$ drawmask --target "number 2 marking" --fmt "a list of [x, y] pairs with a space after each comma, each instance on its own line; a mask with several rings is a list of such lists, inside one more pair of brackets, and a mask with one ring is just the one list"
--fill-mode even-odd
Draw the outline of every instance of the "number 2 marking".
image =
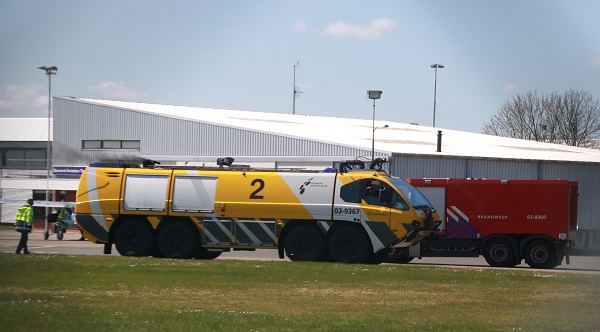
[[264, 199], [264, 196], [262, 195], [257, 195], [258, 193], [264, 189], [265, 184], [264, 180], [260, 179], [255, 179], [251, 182], [251, 186], [253, 186], [254, 187], [257, 183], [259, 186], [255, 191], [251, 193], [249, 198], [252, 199]]

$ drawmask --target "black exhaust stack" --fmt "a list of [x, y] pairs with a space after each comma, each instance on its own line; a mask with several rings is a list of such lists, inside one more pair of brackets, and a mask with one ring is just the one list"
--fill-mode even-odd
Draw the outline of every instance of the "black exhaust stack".
[[437, 151], [435, 152], [441, 152], [442, 136], [442, 131], [440, 130], [438, 130], [437, 143]]

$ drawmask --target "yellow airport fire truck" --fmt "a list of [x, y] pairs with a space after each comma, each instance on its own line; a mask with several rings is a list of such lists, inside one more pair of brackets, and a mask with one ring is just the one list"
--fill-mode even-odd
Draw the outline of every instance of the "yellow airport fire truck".
[[351, 263], [382, 262], [392, 248], [409, 246], [417, 243], [436, 228], [440, 221], [431, 203], [412, 185], [381, 170], [381, 162], [371, 169], [351, 169], [352, 163], [340, 162], [340, 170], [319, 171], [254, 169], [244, 165], [232, 165], [233, 158], [219, 158], [217, 167], [158, 166], [156, 162], [147, 161], [140, 165], [90, 165], [82, 175], [77, 192], [75, 210], [77, 223], [88, 240], [105, 246], [104, 252], [110, 255], [113, 243], [122, 256], [153, 256], [158, 257], [212, 259], [229, 250], [255, 250], [261, 248], [278, 249], [280, 259], [287, 255], [291, 261], [329, 261]]

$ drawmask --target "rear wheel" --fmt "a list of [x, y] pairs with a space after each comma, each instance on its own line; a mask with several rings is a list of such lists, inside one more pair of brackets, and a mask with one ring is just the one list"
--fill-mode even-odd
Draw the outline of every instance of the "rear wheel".
[[174, 221], [168, 221], [160, 230], [158, 237], [158, 244], [161, 255], [166, 258], [192, 258], [198, 255], [201, 248], [200, 245], [198, 230], [192, 225], [183, 221], [178, 220]]
[[369, 240], [362, 230], [357, 227], [346, 226], [336, 230], [331, 237], [329, 241], [329, 252], [333, 261], [335, 262], [350, 263], [369, 263], [374, 255]]
[[533, 268], [543, 268], [541, 269], [553, 268], [558, 265], [556, 252], [554, 248], [551, 244], [546, 241], [542, 240], [536, 240], [528, 244], [525, 250], [525, 260], [528, 265]]
[[285, 251], [290, 260], [295, 261], [317, 261], [323, 259], [324, 243], [324, 239], [322, 234], [316, 227], [306, 224], [302, 224], [294, 227], [290, 230], [285, 239]]
[[505, 239], [494, 239], [487, 245], [484, 254], [485, 259], [490, 266], [497, 267], [512, 267], [516, 265], [515, 258], [515, 252], [513, 247], [509, 241]]
[[117, 230], [114, 243], [118, 252], [124, 256], [148, 256], [152, 253], [155, 241], [155, 233], [147, 222], [140, 220], [130, 220], [124, 222]]

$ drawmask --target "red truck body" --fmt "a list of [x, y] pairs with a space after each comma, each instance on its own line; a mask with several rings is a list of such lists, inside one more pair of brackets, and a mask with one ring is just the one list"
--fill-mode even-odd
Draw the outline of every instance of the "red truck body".
[[472, 256], [483, 255], [490, 265], [508, 267], [517, 265], [524, 259], [530, 266], [538, 268], [552, 268], [561, 264], [564, 257], [568, 258], [569, 250], [573, 248], [577, 226], [577, 214], [578, 182], [564, 180], [528, 180], [406, 179], [409, 183], [416, 187], [431, 201], [441, 218], [442, 222], [434, 236], [428, 238], [397, 255], [397, 261], [410, 261], [411, 257]]

